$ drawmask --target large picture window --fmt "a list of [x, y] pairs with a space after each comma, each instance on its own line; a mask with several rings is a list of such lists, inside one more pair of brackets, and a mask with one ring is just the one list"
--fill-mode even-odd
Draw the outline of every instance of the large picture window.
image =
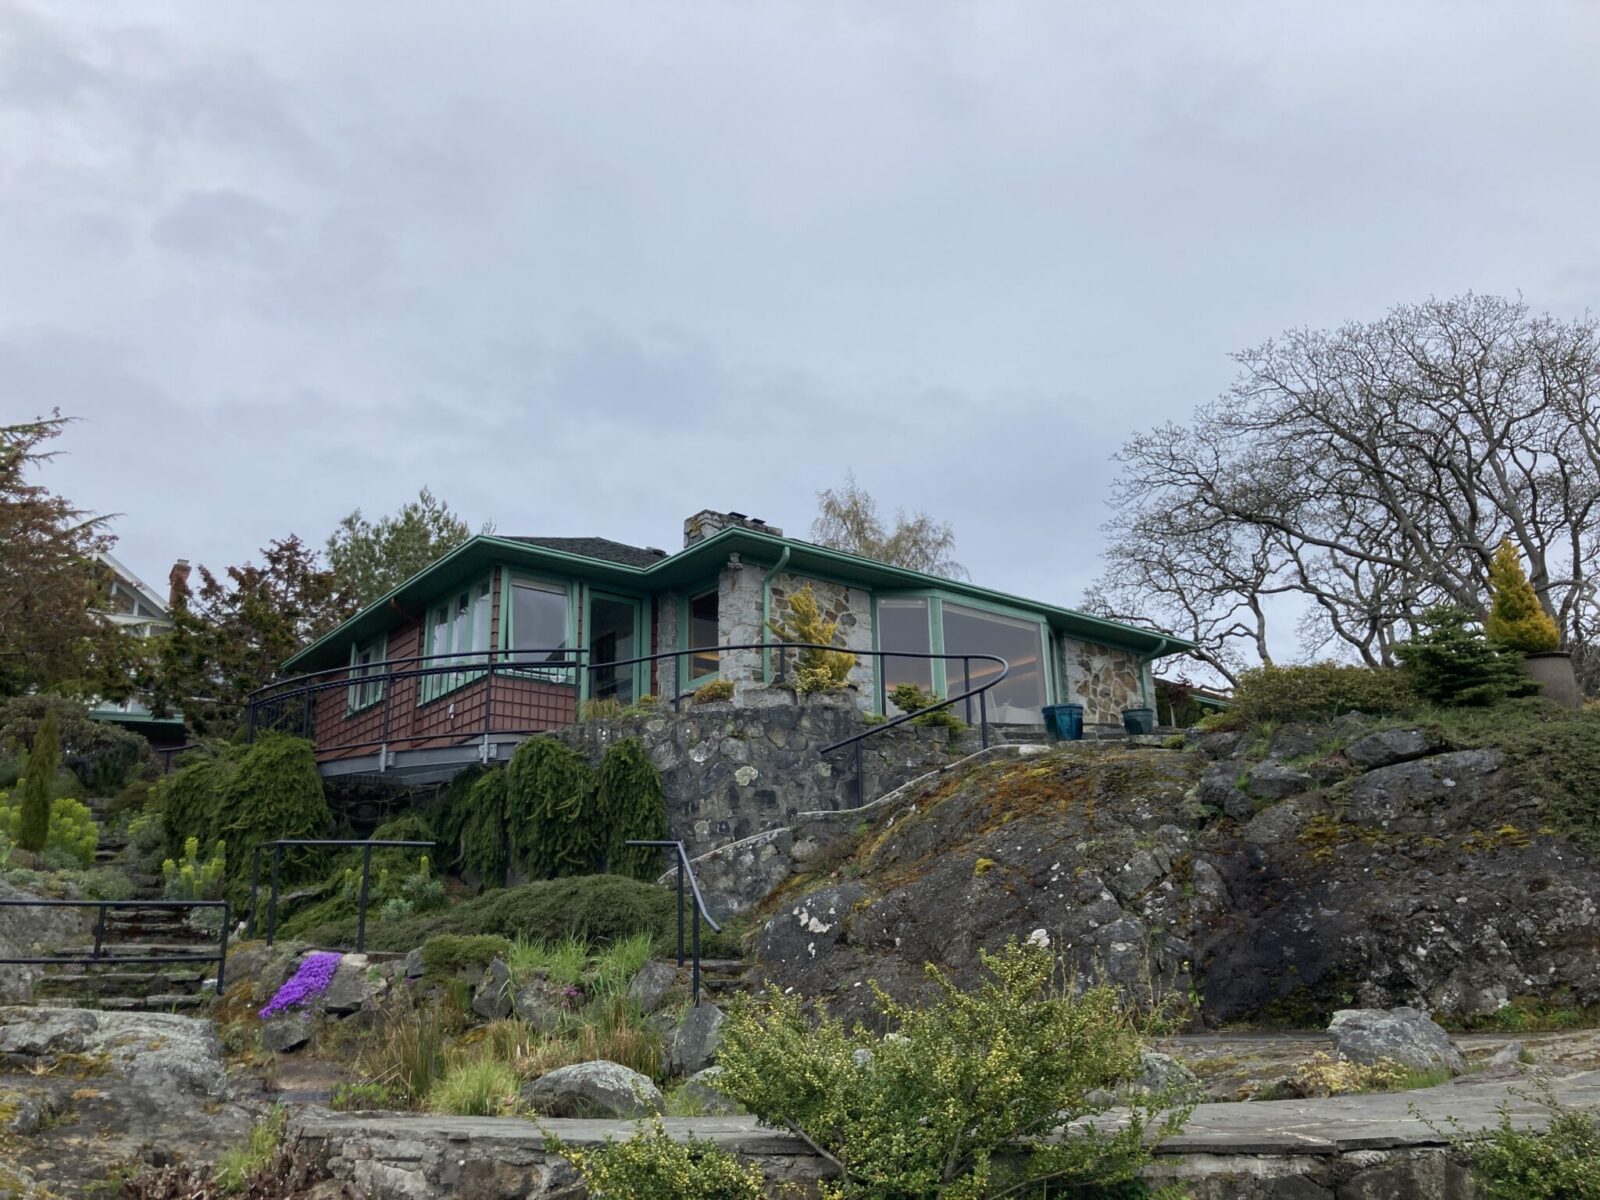
[[[926, 654], [931, 650], [929, 614], [929, 600], [922, 598], [880, 599], [877, 605], [877, 627], [878, 649], [884, 652]], [[925, 658], [886, 656], [880, 660], [885, 699], [897, 686], [909, 683], [931, 693], [933, 689], [933, 664], [931, 659]]]
[[[944, 601], [941, 608], [945, 654], [988, 654], [1002, 656], [1010, 666], [1006, 677], [986, 694], [989, 719], [1002, 723], [1040, 724], [1047, 693], [1046, 684], [1043, 628], [1038, 622], [998, 614]], [[1000, 670], [999, 664], [974, 658], [970, 663], [970, 686], [975, 689], [996, 676]], [[948, 695], [958, 695], [965, 691], [962, 661], [945, 658]]]
[[[718, 591], [712, 590], [690, 598], [688, 606], [687, 648], [715, 646], [719, 643], [719, 614]], [[720, 667], [720, 654], [716, 651], [706, 651], [689, 657], [688, 673], [690, 686], [718, 673]]]
[[445, 602], [434, 607], [428, 618], [427, 660], [424, 664], [431, 672], [423, 676], [420, 692], [423, 701], [431, 700], [464, 684], [477, 675], [475, 671], [467, 670], [444, 672], [435, 669], [455, 665], [464, 667], [485, 662], [490, 643], [492, 611], [490, 585], [485, 581], [458, 592]]
[[563, 586], [526, 580], [514, 580], [510, 588], [509, 625], [504, 641], [509, 661], [537, 677], [554, 682], [572, 682], [571, 667], [543, 665], [569, 662], [571, 657], [568, 641], [568, 592]]

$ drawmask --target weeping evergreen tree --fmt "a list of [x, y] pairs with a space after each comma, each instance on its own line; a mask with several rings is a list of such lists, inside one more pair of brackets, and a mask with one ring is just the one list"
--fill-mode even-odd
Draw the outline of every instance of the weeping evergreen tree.
[[508, 806], [514, 847], [518, 858], [532, 879], [548, 879], [594, 872], [598, 867], [607, 835], [597, 819], [595, 772], [580, 753], [551, 737], [533, 737], [520, 745], [507, 766]]
[[605, 855], [611, 871], [645, 881], [655, 878], [661, 866], [661, 851], [652, 848], [628, 847], [623, 843], [631, 839], [664, 839], [668, 830], [663, 782], [640, 739], [628, 738], [612, 744], [604, 754], [598, 772], [597, 806], [601, 828], [607, 832]]
[[[318, 839], [328, 837], [332, 819], [311, 742], [280, 734], [267, 734], [249, 746], [215, 798], [218, 833], [227, 843], [228, 874], [235, 879], [247, 878], [255, 845], [278, 839]], [[324, 856], [313, 848], [290, 848], [282, 853], [282, 877], [287, 880], [310, 878], [322, 873]]]
[[504, 885], [507, 866], [506, 825], [509, 769], [487, 771], [474, 778], [464, 798], [456, 801], [454, 807], [461, 815], [459, 850], [459, 861], [464, 870], [476, 876], [489, 886]]

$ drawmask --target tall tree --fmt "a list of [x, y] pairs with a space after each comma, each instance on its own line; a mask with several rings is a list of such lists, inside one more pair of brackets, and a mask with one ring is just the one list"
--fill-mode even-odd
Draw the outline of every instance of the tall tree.
[[[396, 513], [370, 522], [358, 508], [343, 519], [326, 544], [328, 562], [350, 592], [363, 605], [375, 601], [471, 536], [470, 526], [424, 486], [415, 501], [408, 502]], [[490, 532], [493, 526], [485, 525], [483, 532]]]
[[878, 514], [875, 499], [856, 482], [853, 472], [848, 471], [844, 485], [818, 492], [819, 512], [811, 527], [812, 540], [821, 545], [928, 574], [957, 579], [968, 578], [967, 569], [952, 557], [956, 540], [951, 526], [920, 511], [909, 515], [897, 508], [892, 529]]
[[51, 790], [59, 764], [59, 724], [56, 710], [51, 708], [35, 735], [27, 758], [26, 773], [22, 781], [20, 822], [18, 828], [18, 845], [23, 849], [37, 854], [45, 850], [48, 840], [51, 806]]
[[107, 517], [90, 514], [30, 478], [31, 472], [55, 456], [43, 446], [61, 434], [68, 422], [57, 410], [52, 416], [17, 425], [0, 426], [0, 696], [73, 685], [82, 679], [97, 651], [106, 654], [117, 633], [95, 615], [105, 598], [105, 579], [95, 554], [110, 548], [114, 540], [106, 530]]
[[199, 569], [200, 587], [179, 599], [171, 614], [174, 630], [157, 640], [156, 655], [145, 676], [152, 706], [158, 712], [181, 710], [190, 727], [201, 733], [229, 732], [239, 724], [249, 692], [274, 679], [282, 663], [301, 646], [351, 615], [357, 606], [340, 578], [321, 563], [317, 553], [292, 535], [263, 547], [261, 566], [250, 563], [228, 568], [221, 579], [204, 566]]
[[1472, 295], [1395, 308], [1381, 319], [1325, 331], [1297, 330], [1236, 356], [1241, 372], [1226, 395], [1199, 408], [1189, 425], [1168, 424], [1131, 439], [1122, 451], [1102, 594], [1109, 604], [1214, 635], [1213, 666], [1265, 646], [1265, 598], [1280, 594], [1298, 600], [1300, 646], [1308, 654], [1338, 652], [1370, 664], [1390, 664], [1428, 606], [1453, 605], [1483, 619], [1490, 565], [1503, 537], [1529, 566], [1529, 581], [1541, 609], [1558, 624], [1564, 645], [1584, 653], [1600, 639], [1594, 580], [1600, 554], [1600, 331], [1593, 320], [1563, 321], [1531, 313], [1521, 301]]

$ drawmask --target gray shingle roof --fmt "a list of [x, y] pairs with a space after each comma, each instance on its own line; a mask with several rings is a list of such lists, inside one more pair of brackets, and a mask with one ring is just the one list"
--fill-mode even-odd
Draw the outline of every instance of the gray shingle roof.
[[665, 557], [665, 552], [657, 549], [636, 547], [608, 539], [595, 537], [548, 537], [512, 536], [508, 539], [544, 548], [639, 568], [649, 567]]

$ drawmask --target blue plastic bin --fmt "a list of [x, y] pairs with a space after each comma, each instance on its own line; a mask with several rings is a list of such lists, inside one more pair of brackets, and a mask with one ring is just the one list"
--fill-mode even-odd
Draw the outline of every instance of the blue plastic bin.
[[1082, 739], [1083, 727], [1084, 706], [1080, 704], [1058, 704], [1045, 706], [1042, 710], [1047, 734], [1052, 741], [1074, 741]]
[[1146, 735], [1154, 733], [1156, 716], [1154, 709], [1147, 707], [1122, 709], [1124, 729], [1129, 735]]

